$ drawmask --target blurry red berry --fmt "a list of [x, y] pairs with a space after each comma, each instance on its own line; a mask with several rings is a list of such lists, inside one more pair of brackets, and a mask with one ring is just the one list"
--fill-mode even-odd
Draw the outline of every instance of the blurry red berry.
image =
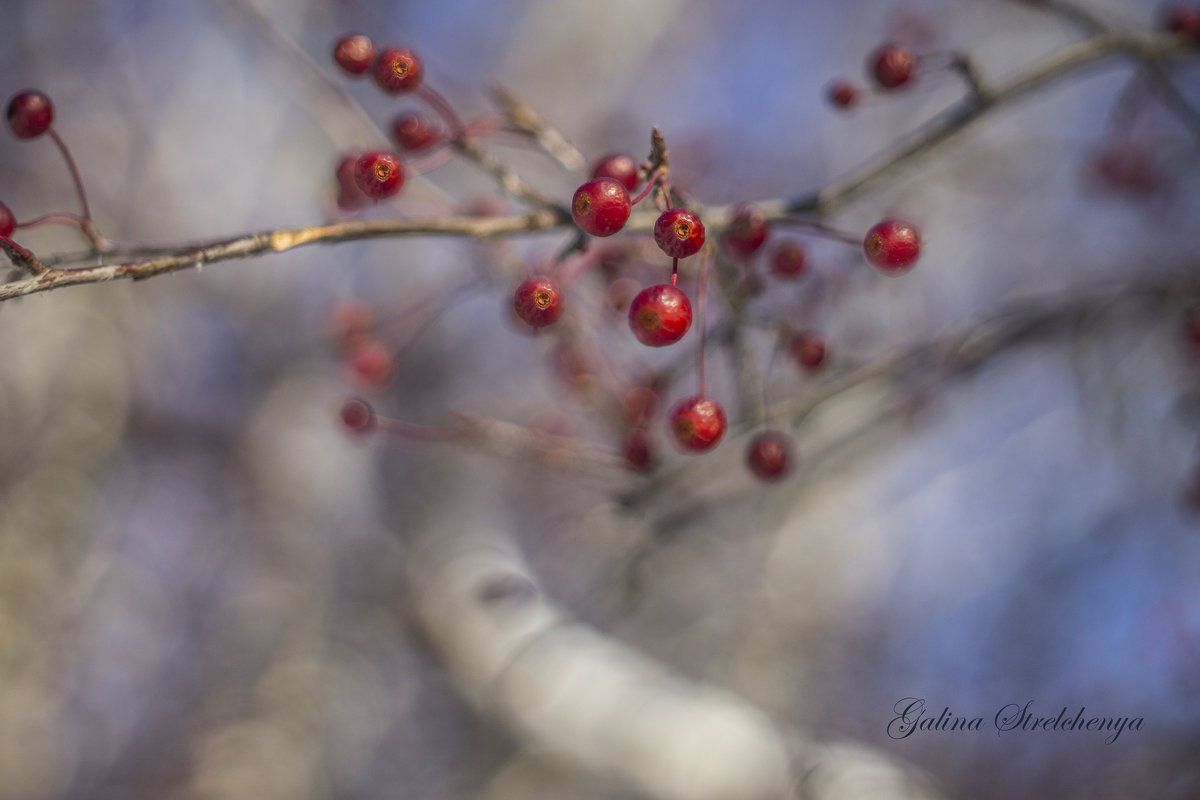
[[881, 88], [888, 90], [897, 88], [909, 82], [913, 75], [916, 64], [916, 58], [908, 48], [894, 43], [885, 43], [872, 52], [868, 59], [868, 73]]
[[668, 423], [675, 441], [683, 451], [696, 453], [705, 452], [715, 447], [724, 436], [727, 426], [726, 416], [720, 405], [710, 398], [699, 395], [683, 399], [673, 407], [668, 417]]
[[520, 283], [514, 294], [514, 308], [518, 316], [526, 323], [534, 328], [540, 328], [556, 322], [563, 313], [563, 303], [561, 293], [557, 285], [546, 276], [538, 276]]
[[746, 452], [747, 466], [756, 477], [764, 481], [775, 481], [784, 477], [790, 469], [792, 461], [792, 449], [790, 437], [780, 431], [764, 430], [758, 434], [749, 442]]
[[11, 235], [14, 231], [16, 227], [16, 220], [14, 215], [6, 204], [0, 202], [0, 236], [6, 237]]
[[346, 73], [356, 76], [362, 75], [369, 71], [376, 56], [376, 47], [370, 38], [364, 35], [344, 35], [336, 42], [333, 53], [334, 60]]
[[637, 339], [647, 346], [660, 347], [672, 344], [680, 340], [689, 330], [692, 320], [692, 309], [686, 295], [676, 287], [664, 284], [644, 288], [633, 300], [629, 309], [629, 325]]
[[1090, 164], [1090, 177], [1099, 188], [1135, 198], [1146, 198], [1168, 189], [1168, 178], [1160, 166], [1154, 153], [1145, 148], [1122, 144], [1107, 146], [1093, 154]]
[[648, 432], [643, 428], [638, 427], [630, 430], [625, 439], [622, 452], [626, 465], [636, 471], [644, 471], [650, 468], [654, 461], [654, 448]]
[[632, 192], [636, 187], [639, 181], [639, 167], [632, 157], [621, 154], [610, 154], [601, 159], [594, 165], [592, 173], [593, 178], [607, 177], [612, 178], [622, 183], [628, 191]]
[[761, 248], [765, 241], [768, 233], [768, 225], [760, 212], [753, 208], [739, 208], [734, 214], [722, 237], [722, 242], [731, 255], [745, 258], [751, 256]]
[[1168, 31], [1179, 35], [1188, 39], [1194, 43], [1200, 43], [1200, 5], [1187, 5], [1178, 4], [1166, 7], [1163, 14], [1163, 27]]
[[38, 90], [27, 90], [19, 93], [11, 99], [7, 109], [7, 118], [13, 132], [18, 138], [27, 139], [37, 137], [44, 133], [51, 127], [54, 117], [54, 107], [48, 96]]
[[394, 360], [392, 354], [380, 341], [370, 338], [362, 338], [353, 344], [347, 357], [347, 362], [354, 379], [364, 386], [377, 389], [382, 388], [390, 382], [394, 371]]
[[438, 143], [442, 137], [442, 133], [436, 124], [427, 116], [413, 112], [402, 112], [393, 119], [390, 128], [393, 141], [403, 150], [412, 153], [417, 153], [428, 149]]
[[398, 155], [385, 151], [372, 151], [359, 156], [355, 163], [354, 177], [356, 185], [363, 194], [372, 199], [383, 199], [397, 194], [403, 186], [405, 176], [403, 166]]
[[594, 179], [580, 186], [575, 192], [572, 203], [572, 215], [578, 227], [590, 235], [602, 237], [612, 235], [623, 228], [631, 213], [631, 202], [628, 191], [620, 181], [612, 178], [603, 177]]
[[343, 211], [351, 211], [361, 208], [370, 202], [370, 198], [366, 196], [358, 186], [355, 175], [357, 157], [353, 156], [346, 156], [339, 161], [336, 171], [336, 176], [338, 184], [337, 207]]
[[420, 86], [423, 76], [423, 64], [412, 51], [402, 48], [392, 48], [382, 51], [375, 63], [373, 74], [376, 84], [386, 91], [394, 94], [412, 91]]
[[864, 252], [868, 261], [880, 271], [891, 274], [898, 274], [909, 270], [915, 263], [920, 254], [920, 241], [916, 230], [910, 223], [896, 219], [885, 219], [871, 228], [864, 239]]
[[354, 398], [346, 401], [340, 412], [340, 419], [347, 430], [357, 434], [366, 434], [375, 428], [376, 418], [372, 406], [360, 399]]
[[788, 241], [780, 244], [771, 255], [770, 266], [772, 273], [782, 278], [794, 278], [803, 273], [806, 267], [806, 251], [799, 243]]
[[827, 87], [827, 96], [830, 102], [834, 107], [843, 109], [851, 107], [857, 103], [859, 96], [859, 89], [854, 85], [844, 80], [836, 80]]
[[705, 241], [705, 229], [699, 217], [688, 209], [672, 208], [662, 213], [656, 222], [654, 232], [655, 241], [663, 252], [674, 258], [684, 258], [699, 252]]
[[817, 334], [808, 331], [796, 333], [792, 338], [790, 347], [792, 356], [799, 366], [809, 371], [813, 371], [819, 368], [825, 363], [827, 353], [825, 341]]

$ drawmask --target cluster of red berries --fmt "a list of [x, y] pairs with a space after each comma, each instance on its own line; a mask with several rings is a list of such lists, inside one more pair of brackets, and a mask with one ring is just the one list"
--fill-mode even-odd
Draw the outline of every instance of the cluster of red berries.
[[[917, 73], [918, 58], [909, 47], [894, 42], [885, 42], [872, 51], [866, 60], [865, 69], [867, 76], [879, 91], [888, 92], [896, 90], [911, 83]], [[827, 98], [835, 108], [844, 109], [857, 105], [862, 95], [862, 90], [852, 82], [845, 79], [837, 79], [827, 86]]]

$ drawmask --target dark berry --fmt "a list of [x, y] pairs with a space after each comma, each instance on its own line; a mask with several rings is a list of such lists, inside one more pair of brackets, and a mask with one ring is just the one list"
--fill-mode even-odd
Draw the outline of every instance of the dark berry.
[[6, 204], [0, 202], [0, 236], [7, 237], [13, 233], [16, 227], [16, 220], [14, 215]]
[[639, 427], [629, 431], [623, 444], [623, 455], [626, 465], [636, 471], [644, 471], [650, 468], [654, 461], [654, 448], [648, 433], [645, 429]]
[[404, 182], [404, 170], [398, 155], [387, 151], [372, 151], [362, 155], [355, 161], [354, 179], [359, 190], [368, 197], [376, 200], [393, 196], [399, 192]]
[[632, 192], [636, 187], [639, 181], [639, 167], [632, 157], [621, 154], [610, 154], [599, 160], [593, 168], [592, 178], [608, 177], [616, 180], [623, 184], [628, 191]]
[[732, 255], [744, 258], [751, 256], [761, 248], [767, 237], [768, 225], [760, 212], [753, 208], [741, 208], [736, 211], [722, 237], [722, 241], [727, 251]]
[[875, 50], [868, 58], [868, 72], [880, 88], [888, 90], [897, 88], [909, 82], [913, 75], [916, 64], [916, 58], [908, 48], [894, 43], [885, 43]]
[[765, 430], [758, 434], [749, 442], [746, 452], [747, 465], [753, 474], [761, 480], [770, 482], [783, 478], [790, 469], [792, 461], [792, 448], [790, 438], [782, 432], [771, 430]]
[[563, 313], [562, 295], [557, 285], [546, 276], [538, 276], [525, 281], [518, 286], [514, 294], [514, 308], [518, 316], [526, 323], [534, 328], [540, 328], [556, 322]]
[[806, 252], [800, 244], [791, 241], [781, 243], [771, 255], [770, 266], [772, 273], [782, 278], [795, 278], [804, 272], [806, 265]]
[[335, 45], [333, 53], [334, 60], [346, 73], [356, 76], [362, 75], [369, 71], [376, 56], [376, 47], [370, 38], [364, 35], [346, 35], [339, 39]]
[[378, 340], [364, 336], [353, 344], [347, 356], [347, 362], [354, 379], [363, 386], [377, 389], [382, 388], [390, 382], [394, 371], [394, 360], [389, 350]]
[[36, 90], [27, 90], [19, 93], [11, 99], [7, 109], [7, 117], [13, 133], [19, 138], [25, 139], [34, 138], [44, 133], [51, 127], [54, 117], [53, 104], [45, 94]]
[[631, 201], [627, 188], [620, 182], [614, 178], [602, 177], [590, 181], [577, 188], [572, 203], [572, 215], [579, 228], [590, 235], [602, 237], [612, 235], [623, 228], [631, 213]]
[[1163, 16], [1163, 27], [1167, 30], [1190, 40], [1194, 43], [1200, 43], [1200, 6], [1194, 6], [1173, 5], [1166, 9]]
[[429, 117], [418, 113], [410, 112], [401, 112], [392, 121], [390, 129], [393, 139], [402, 150], [412, 153], [418, 153], [428, 149], [439, 142], [442, 137], [440, 129]]
[[699, 217], [692, 212], [681, 208], [672, 208], [662, 213], [656, 222], [654, 232], [656, 242], [662, 251], [673, 258], [684, 258], [699, 252], [705, 241], [705, 229]]
[[705, 452], [715, 447], [722, 439], [727, 427], [726, 415], [720, 405], [710, 398], [699, 395], [684, 399], [673, 407], [668, 417], [669, 427], [676, 442], [683, 451], [696, 453]]
[[366, 402], [360, 399], [354, 398], [346, 401], [340, 412], [340, 419], [347, 430], [357, 434], [366, 434], [375, 428], [376, 418], [372, 407]]
[[864, 239], [864, 252], [868, 261], [880, 271], [891, 274], [898, 274], [909, 270], [915, 263], [920, 253], [920, 241], [916, 230], [911, 224], [897, 219], [885, 219], [871, 228]]
[[800, 332], [793, 335], [790, 347], [792, 356], [799, 366], [808, 371], [813, 371], [819, 368], [824, 364], [827, 354], [826, 344], [822, 337], [812, 332]]
[[343, 211], [352, 211], [360, 208], [368, 203], [369, 199], [358, 186], [355, 176], [357, 158], [353, 156], [346, 156], [339, 163], [336, 170], [336, 176], [338, 184], [337, 207]]
[[830, 84], [827, 88], [827, 96], [830, 102], [834, 107], [843, 109], [852, 107], [857, 103], [859, 96], [859, 90], [856, 86], [845, 80], [839, 80]]
[[639, 292], [629, 307], [629, 325], [638, 340], [647, 346], [660, 347], [672, 344], [680, 340], [689, 330], [692, 320], [692, 309], [686, 295], [676, 287], [664, 284], [648, 287]]
[[411, 50], [400, 48], [391, 48], [382, 52], [375, 63], [373, 75], [375, 82], [384, 90], [393, 94], [413, 91], [421, 84], [423, 73], [423, 64]]

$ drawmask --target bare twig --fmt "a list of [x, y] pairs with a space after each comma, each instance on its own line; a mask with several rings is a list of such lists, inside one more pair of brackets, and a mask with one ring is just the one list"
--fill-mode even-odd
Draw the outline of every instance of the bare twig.
[[582, 153], [566, 140], [560, 132], [546, 123], [541, 116], [509, 90], [497, 84], [491, 91], [493, 98], [513, 127], [533, 140], [539, 147], [567, 170], [573, 172], [582, 172], [588, 165]]

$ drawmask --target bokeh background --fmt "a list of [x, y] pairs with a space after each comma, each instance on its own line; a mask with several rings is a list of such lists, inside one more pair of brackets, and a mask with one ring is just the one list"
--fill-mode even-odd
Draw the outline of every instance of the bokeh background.
[[[780, 486], [757, 485], [741, 466], [744, 430], [699, 464], [666, 453], [675, 483], [622, 504], [636, 480], [596, 481], [482, 456], [460, 479], [422, 480], [429, 445], [349, 438], [335, 423], [339, 400], [354, 389], [328, 337], [329, 314], [340, 300], [369, 300], [397, 347], [410, 343], [380, 410], [429, 425], [453, 408], [613, 443], [562, 378], [549, 341], [516, 332], [502, 313], [512, 277], [565, 243], [561, 233], [492, 244], [434, 239], [348, 243], [129, 283], [76, 288], [2, 304], [0, 331], [0, 797], [325, 798], [626, 797], [602, 780], [547, 773], [518, 740], [465, 705], [411, 619], [401, 538], [405, 527], [466, 506], [510, 530], [549, 594], [572, 613], [690, 677], [737, 691], [785, 727], [871, 745], [928, 770], [949, 797], [1200, 797], [1200, 522], [1186, 503], [1197, 463], [1200, 363], [1180, 334], [1185, 297], [1100, 303], [1018, 342], [967, 375], [947, 379], [934, 359], [898, 382], [868, 384], [797, 427], [801, 467]], [[970, 51], [995, 79], [1080, 35], [1068, 25], [1016, 3], [976, 0], [489, 2], [5, 0], [0, 38], [2, 92], [38, 86], [55, 99], [59, 131], [76, 151], [99, 226], [114, 241], [177, 242], [321, 221], [333, 215], [331, 171], [341, 152], [379, 143], [397, 103], [336, 75], [327, 56], [336, 36], [352, 30], [413, 47], [427, 60], [427, 77], [466, 117], [488, 112], [487, 87], [499, 82], [515, 91], [588, 155], [645, 151], [651, 124], [667, 134], [675, 180], [708, 204], [797, 195], [845, 173], [951, 104], [961, 91], [949, 75], [931, 76], [919, 90], [843, 115], [825, 106], [822, 89], [836, 75], [860, 78], [863, 55], [884, 37]], [[838, 247], [814, 242], [810, 284], [772, 289], [760, 306], [786, 321], [827, 331], [837, 369], [848, 369], [964, 328], [1027, 297], [1063, 303], [1108, 283], [1198, 275], [1196, 134], [1149, 102], [1129, 135], [1163, 167], [1163, 190], [1140, 196], [1108, 191], [1087, 177], [1130, 69], [1115, 63], [1070, 79], [1006, 108], [839, 214], [836, 224], [856, 231], [893, 212], [919, 222], [928, 248], [912, 275], [885, 281]], [[50, 143], [0, 137], [0, 197], [22, 219], [75, 206], [68, 179]], [[367, 216], [443, 214], [477, 206], [517, 209], [470, 165], [447, 164]], [[998, 709], [1031, 701], [1035, 710], [1144, 718], [1111, 745], [1092, 732], [994, 732]], [[579, 307], [593, 311], [589, 333], [629, 376], [679, 359], [630, 347], [601, 312], [603, 283], [581, 281]], [[894, 703], [907, 696], [986, 722], [983, 732], [886, 736]], [[502, 136], [487, 145], [541, 188], [565, 199], [579, 181], [516, 139]], [[1151, 26], [1153, 3], [1083, 1], [1117, 24]], [[17, 237], [39, 254], [80, 248], [71, 231], [40, 229]], [[729, 358], [713, 356], [712, 391], [740, 416]], [[812, 384], [780, 357], [767, 388], [778, 399]], [[414, 341], [411, 313], [450, 297], [447, 310]], [[767, 372], [771, 336], [752, 334], [748, 354]], [[1195, 62], [1178, 72], [1181, 89], [1200, 101]], [[688, 374], [668, 389], [671, 400], [689, 390]]]

